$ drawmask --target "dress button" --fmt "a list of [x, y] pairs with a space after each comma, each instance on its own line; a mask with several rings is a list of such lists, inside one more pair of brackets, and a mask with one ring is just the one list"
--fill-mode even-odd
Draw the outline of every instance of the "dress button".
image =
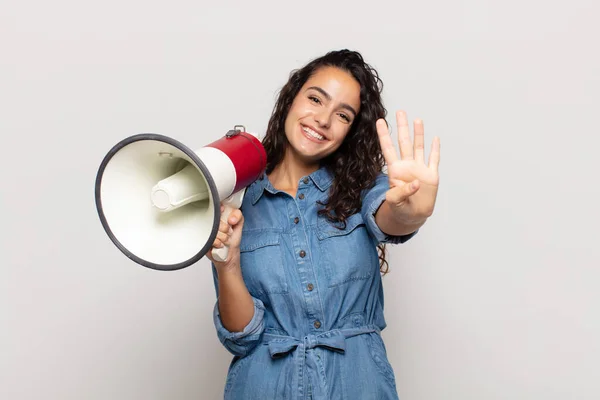
[[298, 197], [300, 200], [304, 199], [304, 197], [305, 197], [303, 193], [300, 193]]
[[312, 291], [314, 288], [313, 284], [311, 283], [310, 282], [307, 286], [307, 289], [310, 291]]
[[314, 327], [317, 329], [319, 329], [321, 326], [320, 320], [319, 322], [318, 320], [314, 322]]
[[309, 180], [306, 176], [303, 180], [304, 185], [305, 184], [308, 184]]
[[299, 217], [295, 217], [294, 219], [294, 223], [297, 224], [299, 223]]
[[303, 258], [306, 256], [306, 252], [303, 250], [302, 249], [299, 253], [300, 257]]

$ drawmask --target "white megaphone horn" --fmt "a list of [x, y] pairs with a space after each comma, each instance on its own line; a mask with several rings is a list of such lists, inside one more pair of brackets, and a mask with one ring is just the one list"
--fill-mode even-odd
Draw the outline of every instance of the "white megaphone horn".
[[[237, 125], [223, 137], [197, 150], [193, 151], [173, 138], [157, 134], [140, 134], [128, 137], [115, 145], [105, 156], [99, 168], [95, 184], [95, 198], [97, 211], [105, 231], [114, 244], [129, 258], [139, 264], [156, 270], [174, 270], [186, 267], [198, 261], [210, 250], [218, 232], [220, 220], [226, 221], [231, 211], [241, 206], [246, 187], [262, 175], [266, 167], [266, 152], [260, 141], [253, 135], [246, 132], [243, 126]], [[214, 259], [224, 261], [228, 257], [228, 246], [212, 251]], [[220, 213], [222, 203], [225, 211]]]

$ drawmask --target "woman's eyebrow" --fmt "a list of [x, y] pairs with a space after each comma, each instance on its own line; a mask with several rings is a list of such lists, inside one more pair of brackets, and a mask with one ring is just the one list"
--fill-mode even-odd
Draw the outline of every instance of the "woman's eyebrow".
[[[307, 91], [312, 89], [313, 90], [317, 91], [320, 93], [329, 101], [332, 99], [331, 95], [321, 88], [316, 86], [312, 86], [306, 89]], [[357, 114], [356, 110], [353, 107], [346, 103], [341, 103], [341, 107], [351, 112], [356, 116]]]

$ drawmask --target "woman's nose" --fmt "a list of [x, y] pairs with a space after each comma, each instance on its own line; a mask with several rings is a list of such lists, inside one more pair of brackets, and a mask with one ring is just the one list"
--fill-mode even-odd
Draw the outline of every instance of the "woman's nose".
[[315, 115], [315, 120], [319, 126], [327, 128], [330, 124], [331, 118], [331, 113], [328, 111], [323, 110]]

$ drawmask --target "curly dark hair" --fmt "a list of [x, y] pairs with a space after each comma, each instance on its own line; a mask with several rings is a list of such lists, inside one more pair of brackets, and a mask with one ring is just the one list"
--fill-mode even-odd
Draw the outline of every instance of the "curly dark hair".
[[[336, 151], [321, 161], [321, 166], [327, 167], [334, 176], [327, 203], [320, 203], [323, 207], [318, 214], [325, 215], [330, 221], [340, 223], [344, 227], [347, 218], [361, 209], [361, 192], [373, 186], [377, 176], [384, 166], [384, 159], [381, 150], [376, 129], [376, 120], [386, 117], [387, 111], [384, 106], [381, 95], [383, 84], [376, 70], [364, 61], [360, 53], [345, 49], [331, 52], [313, 60], [303, 67], [292, 72], [287, 83], [281, 89], [271, 116], [263, 142], [267, 155], [267, 164], [266, 171], [268, 175], [283, 159], [286, 148], [289, 143], [285, 134], [285, 121], [293, 101], [306, 81], [322, 67], [336, 67], [352, 75], [360, 85], [360, 108], [343, 143]], [[384, 274], [389, 271], [384, 244], [378, 245], [380, 264], [380, 271]]]

